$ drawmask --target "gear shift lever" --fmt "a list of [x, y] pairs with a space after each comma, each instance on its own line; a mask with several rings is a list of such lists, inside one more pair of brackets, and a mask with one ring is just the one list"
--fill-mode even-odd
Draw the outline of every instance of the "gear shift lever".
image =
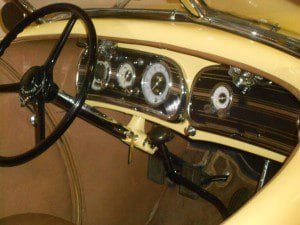
[[209, 192], [201, 187], [195, 184], [183, 176], [174, 168], [172, 160], [172, 156], [165, 144], [173, 139], [174, 135], [170, 129], [156, 125], [148, 134], [149, 143], [158, 147], [158, 151], [156, 154], [161, 155], [164, 161], [164, 165], [166, 172], [166, 174], [174, 183], [182, 185], [192, 191], [198, 194], [199, 196], [213, 204], [218, 210], [221, 214], [223, 218], [228, 218], [228, 211], [226, 207], [219, 198]]
[[174, 135], [170, 129], [157, 125], [148, 133], [148, 138], [151, 144], [155, 145], [155, 146], [159, 147], [164, 144], [170, 141], [174, 138]]

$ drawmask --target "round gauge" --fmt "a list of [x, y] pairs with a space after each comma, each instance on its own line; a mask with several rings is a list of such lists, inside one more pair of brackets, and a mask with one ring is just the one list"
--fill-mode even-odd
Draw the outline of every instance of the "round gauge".
[[213, 90], [211, 96], [211, 102], [215, 110], [216, 109], [218, 111], [227, 111], [230, 109], [232, 101], [232, 91], [231, 87], [226, 84], [220, 83], [222, 84], [217, 84]]
[[104, 89], [108, 84], [110, 79], [111, 73], [111, 66], [109, 62], [103, 61], [97, 61], [97, 63], [94, 72], [94, 79], [92, 83], [92, 89], [97, 91], [100, 90]]
[[150, 65], [146, 68], [146, 69], [143, 75], [141, 86], [142, 86], [142, 91], [144, 95], [146, 101], [150, 104], [154, 106], [157, 106], [165, 102], [169, 93], [172, 82], [170, 73], [166, 65], [165, 65], [161, 63], [155, 63]]
[[136, 77], [135, 69], [133, 65], [131, 63], [125, 62], [120, 65], [117, 72], [117, 80], [120, 87], [124, 89], [127, 89], [132, 87], [135, 81]]

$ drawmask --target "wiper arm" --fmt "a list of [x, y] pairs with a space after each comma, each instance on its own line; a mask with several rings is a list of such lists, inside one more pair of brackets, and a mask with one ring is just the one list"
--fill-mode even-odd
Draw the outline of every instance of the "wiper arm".
[[116, 4], [112, 7], [115, 8], [124, 8], [129, 4], [131, 0], [116, 0]]

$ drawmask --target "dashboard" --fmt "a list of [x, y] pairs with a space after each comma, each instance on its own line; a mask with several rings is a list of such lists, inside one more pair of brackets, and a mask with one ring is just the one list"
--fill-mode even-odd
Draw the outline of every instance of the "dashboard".
[[[192, 136], [195, 130], [205, 131], [261, 147], [283, 155], [288, 156], [297, 145], [300, 120], [300, 105], [298, 99], [287, 90], [273, 82], [260, 76], [230, 65], [216, 64], [202, 68], [195, 76], [189, 92], [180, 66], [173, 60], [165, 56], [133, 49], [119, 47], [114, 41], [102, 41], [99, 47], [99, 53], [97, 66], [95, 70], [94, 78], [88, 93], [87, 99], [111, 104], [135, 110], [161, 119], [173, 123], [188, 121], [190, 131], [186, 135]], [[85, 75], [87, 49], [83, 48], [80, 59], [76, 81], [78, 88]]]

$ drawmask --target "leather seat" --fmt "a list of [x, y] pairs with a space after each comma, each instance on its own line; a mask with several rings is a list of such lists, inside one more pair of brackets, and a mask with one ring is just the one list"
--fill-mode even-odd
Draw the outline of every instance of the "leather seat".
[[74, 225], [74, 224], [61, 218], [46, 214], [32, 213], [29, 213], [25, 214], [20, 214], [14, 215], [0, 219], [0, 225]]

